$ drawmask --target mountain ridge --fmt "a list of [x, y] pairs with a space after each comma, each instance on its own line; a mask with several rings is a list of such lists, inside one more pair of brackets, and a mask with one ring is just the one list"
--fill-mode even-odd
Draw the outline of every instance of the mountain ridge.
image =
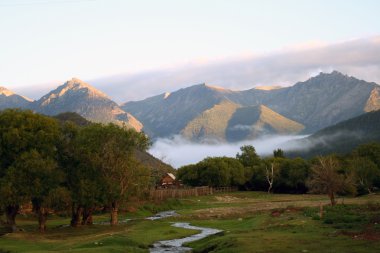
[[[330, 125], [359, 115], [365, 112], [380, 109], [380, 86], [375, 83], [361, 80], [343, 74], [337, 71], [331, 73], [322, 73], [303, 82], [298, 82], [293, 86], [276, 89], [268, 89], [264, 90], [254, 88], [241, 91], [236, 91], [225, 89], [216, 89], [204, 84], [195, 85], [172, 92], [164, 101], [161, 95], [148, 98], [143, 100], [123, 103], [121, 107], [135, 115], [145, 125], [144, 129], [155, 137], [167, 137], [181, 133], [187, 124], [206, 111], [212, 108], [225, 99], [243, 107], [263, 105], [286, 118], [297, 123], [305, 126], [303, 133], [309, 134]], [[177, 113], [175, 118], [170, 111], [174, 107]], [[168, 107], [168, 101], [173, 101]]]
[[[197, 140], [211, 138], [230, 141], [236, 138], [227, 133], [232, 125], [229, 121], [233, 118], [233, 114], [237, 112], [240, 118], [251, 119], [259, 111], [268, 109], [266, 114], [271, 116], [274, 120], [270, 120], [266, 116], [266, 122], [256, 125], [245, 126], [254, 129], [265, 125], [266, 132], [284, 134], [297, 134], [302, 127], [302, 133], [310, 134], [341, 121], [357, 116], [363, 113], [380, 109], [380, 87], [377, 83], [363, 81], [351, 76], [345, 75], [337, 71], [329, 73], [322, 73], [303, 82], [298, 82], [292, 86], [286, 87], [261, 88], [257, 87], [246, 90], [239, 91], [202, 83], [184, 88], [171, 92], [167, 92], [138, 101], [130, 101], [119, 105], [102, 92], [77, 78], [73, 78], [35, 101], [31, 101], [4, 88], [0, 89], [0, 109], [15, 107], [30, 109], [43, 114], [52, 115], [67, 112], [76, 112], [90, 121], [105, 123], [112, 122], [145, 131], [151, 138], [169, 137], [180, 134], [190, 139]], [[245, 137], [254, 139], [256, 134], [251, 132]]]
[[38, 112], [48, 115], [54, 115], [66, 112], [75, 112], [89, 120], [96, 122], [103, 123], [112, 122], [121, 125], [125, 124], [128, 127], [134, 128], [138, 131], [142, 130], [142, 124], [133, 116], [129, 113], [124, 111], [113, 101], [105, 94], [77, 78], [72, 78], [72, 79], [59, 86], [33, 103], [33, 109]]
[[5, 109], [11, 107], [15, 107], [25, 109], [29, 108], [33, 100], [21, 95], [19, 95], [8, 89], [0, 86], [0, 110]]

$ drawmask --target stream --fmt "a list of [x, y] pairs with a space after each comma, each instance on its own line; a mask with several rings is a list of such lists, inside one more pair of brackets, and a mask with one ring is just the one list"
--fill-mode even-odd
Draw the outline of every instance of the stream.
[[[159, 241], [153, 244], [153, 248], [150, 248], [150, 253], [181, 253], [190, 252], [192, 248], [181, 246], [185, 243], [191, 242], [202, 239], [208, 236], [216, 234], [223, 231], [216, 229], [208, 228], [193, 226], [188, 223], [181, 222], [177, 222], [172, 224], [173, 227], [177, 227], [187, 229], [195, 230], [199, 230], [200, 233], [190, 236], [184, 238], [168, 240]], [[173, 211], [168, 211], [159, 213], [152, 217], [149, 217], [146, 219], [155, 220], [178, 215]]]

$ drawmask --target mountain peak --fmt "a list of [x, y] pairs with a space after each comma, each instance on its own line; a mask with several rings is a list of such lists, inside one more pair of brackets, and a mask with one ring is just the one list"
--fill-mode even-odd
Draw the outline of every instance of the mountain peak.
[[4, 87], [0, 87], [0, 95], [3, 95], [7, 97], [13, 96], [17, 96], [20, 97], [28, 102], [32, 102], [33, 100], [28, 98], [24, 96], [19, 95], [8, 89]]
[[205, 87], [215, 90], [221, 91], [225, 91], [228, 89], [219, 86], [213, 85], [205, 84]]
[[66, 112], [75, 112], [88, 120], [95, 122], [106, 123], [111, 122], [122, 125], [126, 124], [127, 127], [131, 127], [139, 131], [141, 130], [142, 126], [141, 122], [140, 122], [130, 114], [122, 109], [105, 94], [83, 81], [77, 78], [72, 78], [72, 79], [65, 82], [65, 83], [49, 93], [36, 102], [35, 106], [39, 112], [49, 115], [53, 115]]
[[294, 87], [300, 84], [317, 85], [329, 83], [334, 82], [338, 84], [341, 84], [346, 82], [347, 81], [360, 81], [355, 78], [342, 73], [338, 71], [335, 70], [329, 73], [325, 72], [320, 72], [318, 75], [311, 77], [307, 80], [303, 82], [299, 82], [294, 85]]
[[342, 73], [336, 70], [334, 70], [329, 74], [334, 75], [340, 75], [347, 76]]
[[98, 90], [89, 84], [83, 81], [78, 78], [73, 77], [71, 80], [69, 80], [62, 85], [58, 87], [54, 92], [53, 90], [54, 95], [60, 97], [67, 93], [65, 92], [72, 91], [76, 91], [83, 90], [88, 93], [89, 96], [96, 97], [103, 97], [108, 98], [108, 96], [102, 92]]
[[316, 76], [314, 77], [342, 77], [346, 78], [349, 76], [347, 75], [346, 75], [336, 70], [333, 70], [331, 73], [321, 72]]
[[8, 89], [4, 87], [0, 87], [0, 95], [3, 95], [9, 97], [7, 96], [15, 95], [15, 93], [10, 90], [8, 90]]

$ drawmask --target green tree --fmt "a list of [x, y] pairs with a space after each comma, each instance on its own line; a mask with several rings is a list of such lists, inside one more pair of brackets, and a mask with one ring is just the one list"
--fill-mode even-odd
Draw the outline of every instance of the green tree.
[[105, 192], [101, 179], [101, 173], [89, 161], [89, 157], [92, 157], [86, 151], [87, 142], [81, 142], [82, 138], [80, 137], [81, 129], [78, 125], [71, 121], [66, 121], [62, 123], [61, 130], [62, 134], [59, 144], [58, 162], [61, 169], [66, 175], [65, 185], [69, 190], [71, 202], [71, 226], [76, 227], [80, 225], [88, 225], [92, 224], [92, 214], [96, 207], [104, 204]]
[[254, 147], [250, 145], [247, 145], [240, 147], [241, 153], [237, 153], [236, 157], [241, 163], [244, 167], [252, 167], [260, 164], [260, 157], [258, 156]]
[[116, 225], [118, 222], [118, 212], [120, 204], [133, 192], [135, 187], [141, 184], [139, 181], [141, 174], [135, 171], [142, 167], [134, 158], [134, 149], [145, 150], [149, 144], [148, 138], [143, 133], [139, 133], [131, 129], [124, 129], [113, 124], [105, 125], [93, 124], [81, 129], [76, 141], [80, 144], [79, 154], [83, 157], [79, 160], [86, 161], [87, 170], [91, 170], [100, 175], [101, 187], [106, 196], [104, 196], [106, 203], [110, 206], [111, 214], [111, 225]]
[[21, 155], [14, 165], [8, 170], [9, 180], [14, 186], [19, 188], [17, 193], [30, 199], [32, 203], [34, 211], [38, 217], [39, 229], [43, 233], [46, 229], [46, 222], [49, 209], [53, 208], [52, 202], [53, 204], [52, 194], [60, 185], [64, 179], [63, 173], [59, 170], [56, 162], [50, 158], [43, 158], [37, 151], [33, 150]]
[[301, 158], [290, 159], [286, 158], [276, 158], [277, 166], [278, 164], [279, 175], [274, 185], [276, 192], [297, 193], [304, 193], [308, 190], [305, 184], [307, 179], [309, 175], [310, 166], [309, 166], [308, 162]]
[[183, 181], [183, 183], [194, 186], [204, 186], [204, 185], [216, 187], [240, 186], [244, 184], [246, 180], [245, 173], [245, 169], [242, 164], [238, 160], [234, 158], [224, 157], [209, 157], [196, 164], [184, 166], [179, 169], [177, 173], [178, 178]]
[[375, 143], [370, 143], [361, 145], [353, 151], [353, 154], [360, 157], [366, 157], [372, 161], [374, 163], [375, 163], [379, 170], [380, 170], [380, 143], [377, 143], [373, 142]]
[[373, 162], [367, 157], [354, 157], [353, 159], [349, 161], [350, 166], [355, 175], [357, 182], [359, 190], [360, 191], [364, 189], [366, 191], [371, 194], [372, 192], [373, 185], [375, 181], [379, 176], [380, 175], [379, 170], [374, 162]]
[[10, 177], [14, 173], [9, 171], [10, 169], [14, 170], [16, 164], [19, 164], [19, 160], [23, 154], [29, 153], [33, 150], [39, 154], [44, 159], [55, 159], [57, 154], [57, 144], [60, 134], [58, 122], [51, 118], [28, 111], [17, 110], [13, 109], [10, 109], [0, 112], [0, 179], [0, 191], [4, 194], [0, 201], [7, 217], [7, 224], [14, 229], [16, 228], [15, 220], [19, 207], [26, 199], [31, 194], [23, 192], [19, 192], [19, 187], [9, 182], [6, 178]]
[[261, 191], [266, 191], [268, 185], [266, 177], [266, 166], [265, 162], [263, 162], [258, 166], [256, 166], [252, 168], [252, 175], [249, 179], [249, 183], [250, 187], [252, 190]]
[[276, 158], [285, 158], [284, 151], [282, 149], [278, 149], [273, 151], [273, 156]]
[[180, 167], [177, 171], [177, 177], [184, 183], [182, 184], [193, 186], [200, 186], [200, 179], [198, 167], [196, 164], [189, 164], [191, 165], [187, 165]]

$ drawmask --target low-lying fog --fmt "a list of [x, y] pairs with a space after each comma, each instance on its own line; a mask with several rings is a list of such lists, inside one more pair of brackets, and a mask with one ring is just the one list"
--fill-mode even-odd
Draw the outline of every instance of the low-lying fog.
[[159, 139], [155, 141], [149, 151], [151, 154], [176, 168], [189, 164], [196, 163], [207, 157], [224, 156], [235, 157], [238, 152], [240, 152], [240, 147], [244, 145], [250, 145], [254, 146], [258, 154], [262, 156], [273, 154], [273, 150], [280, 148], [284, 150], [295, 150], [300, 148], [290, 141], [306, 137], [305, 135], [299, 136], [266, 136], [259, 139], [234, 143], [203, 144], [198, 143], [194, 143], [177, 136], [171, 139]]

